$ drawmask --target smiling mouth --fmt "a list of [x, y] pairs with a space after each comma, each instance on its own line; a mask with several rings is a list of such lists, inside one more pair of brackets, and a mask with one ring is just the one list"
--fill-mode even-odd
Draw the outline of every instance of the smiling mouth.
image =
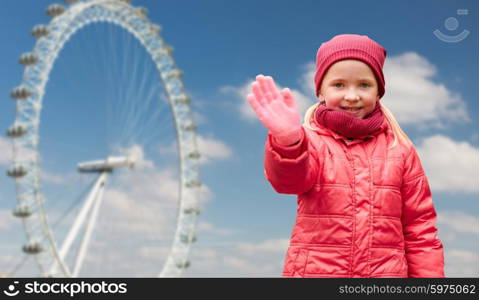
[[363, 107], [356, 108], [358, 107], [340, 107], [341, 110], [348, 112], [355, 113], [361, 110], [362, 108]]

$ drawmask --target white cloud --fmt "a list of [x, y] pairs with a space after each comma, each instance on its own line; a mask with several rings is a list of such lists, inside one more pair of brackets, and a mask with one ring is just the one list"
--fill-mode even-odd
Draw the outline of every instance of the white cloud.
[[11, 139], [3, 138], [5, 137], [0, 137], [0, 165], [10, 165], [12, 160], [12, 144], [10, 140]]
[[315, 94], [315, 90], [314, 77], [316, 70], [316, 66], [314, 62], [309, 62], [302, 66], [302, 70], [303, 74], [300, 79], [300, 85], [307, 96], [308, 95], [312, 95], [313, 96], [316, 102]]
[[467, 113], [466, 104], [459, 94], [451, 91], [443, 84], [435, 82], [431, 79], [437, 74], [437, 68], [425, 58], [413, 52], [407, 52], [400, 55], [387, 58], [385, 63], [384, 70], [386, 81], [386, 93], [384, 97], [381, 101], [391, 110], [401, 125], [403, 123], [427, 126], [444, 126], [445, 121], [460, 122], [469, 121], [470, 119]]
[[145, 154], [143, 148], [139, 145], [136, 144], [127, 149], [120, 149], [120, 155], [128, 157], [135, 161], [135, 168], [144, 169], [149, 169], [154, 168], [154, 162], [150, 160], [146, 159]]
[[[246, 99], [247, 95], [251, 92], [251, 85], [253, 81], [252, 79], [246, 82], [243, 86], [238, 87], [228, 86], [220, 88], [220, 91], [224, 93], [231, 94], [238, 102], [238, 109], [241, 117], [245, 120], [249, 122], [253, 122], [258, 120], [257, 116]], [[296, 101], [300, 115], [303, 119], [304, 114], [309, 107], [313, 104], [314, 94], [310, 96], [305, 95], [303, 92], [292, 88], [290, 88]], [[279, 89], [284, 88], [276, 81]]]
[[262, 242], [257, 244], [251, 243], [239, 243], [237, 247], [241, 254], [248, 255], [254, 255], [258, 253], [274, 253], [278, 252], [283, 253], [287, 248], [289, 244], [289, 239], [273, 239], [271, 240], [266, 240]]
[[171, 247], [164, 247], [144, 246], [146, 247], [141, 247], [138, 252], [140, 257], [147, 260], [162, 258], [164, 259], [169, 255], [171, 251]]
[[211, 223], [203, 221], [199, 222], [198, 221], [197, 230], [198, 234], [206, 233], [224, 236], [227, 236], [235, 233], [236, 231], [237, 230], [233, 230], [224, 228], [219, 228], [215, 226]]
[[437, 224], [439, 231], [439, 236], [444, 245], [445, 267], [446, 277], [477, 277], [479, 274], [479, 245], [477, 237], [479, 233], [479, 218], [462, 211], [442, 211], [438, 213]]
[[207, 117], [195, 110], [195, 111], [192, 112], [192, 119], [195, 125], [201, 125], [207, 123]]
[[446, 277], [479, 277], [479, 252], [474, 252], [466, 250], [458, 249], [450, 249], [445, 252], [445, 271]]
[[6, 210], [1, 210], [0, 213], [0, 231], [7, 231], [15, 227], [20, 225], [20, 221], [19, 223], [18, 220], [16, 220], [12, 213], [12, 211]]
[[[9, 166], [12, 164], [13, 160], [13, 144], [11, 140], [11, 139], [0, 136], [0, 165]], [[25, 148], [17, 148], [16, 151], [16, 157], [20, 158], [23, 160], [31, 160], [37, 155], [36, 152], [32, 151], [31, 149]]]
[[229, 86], [221, 87], [220, 92], [233, 95], [236, 99], [240, 101], [238, 106], [241, 117], [247, 121], [253, 121], [256, 119], [256, 115], [247, 102], [246, 99], [247, 94], [250, 92], [250, 87], [253, 80], [248, 80], [243, 86], [239, 87]]
[[66, 182], [67, 182], [67, 177], [71, 177], [70, 175], [66, 176], [45, 171], [41, 170], [40, 173], [40, 177], [43, 183], [44, 182], [56, 184], [62, 184]]
[[219, 140], [215, 139], [211, 137], [205, 137], [198, 134], [197, 139], [198, 150], [201, 154], [200, 163], [205, 164], [214, 160], [224, 160], [232, 157], [233, 153], [232, 148], [227, 145], [223, 142]]
[[479, 149], [474, 147], [467, 142], [458, 142], [453, 140], [448, 137], [440, 135], [434, 135], [423, 140], [417, 148], [419, 154], [433, 191], [454, 191], [474, 193], [479, 192], [478, 177], [479, 179]]
[[270, 263], [259, 263], [256, 261], [250, 259], [233, 256], [226, 256], [223, 258], [224, 268], [231, 270], [234, 270], [237, 275], [232, 275], [235, 277], [277, 277], [281, 274], [275, 272], [276, 266]]
[[227, 243], [212, 245], [203, 248], [193, 247], [191, 254], [192, 265], [184, 274], [185, 277], [280, 277], [288, 244], [288, 239], [274, 239], [258, 242], [260, 243], [243, 242]]
[[21, 278], [22, 277], [40, 277], [41, 275], [39, 271], [38, 266], [33, 256], [28, 256], [20, 251], [22, 245], [18, 244], [12, 249], [2, 249], [8, 251], [2, 251], [2, 255], [0, 255], [0, 278], [11, 277]]
[[479, 218], [460, 211], [447, 211], [438, 213], [438, 224], [443, 224], [448, 226], [455, 231], [461, 233], [479, 234]]
[[[143, 170], [139, 172], [135, 170], [122, 172], [118, 174], [117, 178], [112, 178], [111, 184], [112, 188], [108, 188], [105, 193], [100, 225], [110, 228], [110, 230], [134, 234], [153, 232], [160, 234], [172, 233], [176, 224], [176, 215], [178, 207], [179, 197], [178, 191], [179, 187], [179, 181], [177, 177], [177, 171], [173, 169], [154, 169], [147, 171]], [[114, 230], [110, 227], [114, 224]]]
[[[218, 160], [224, 160], [228, 159], [233, 156], [233, 151], [231, 147], [230, 147], [222, 141], [211, 137], [206, 137], [201, 135], [197, 135], [196, 140], [197, 146], [201, 156], [200, 155], [199, 163], [204, 165], [212, 162]], [[165, 154], [173, 155], [177, 155], [177, 150], [176, 143], [173, 143], [168, 146], [164, 147], [160, 147], [160, 153]]]

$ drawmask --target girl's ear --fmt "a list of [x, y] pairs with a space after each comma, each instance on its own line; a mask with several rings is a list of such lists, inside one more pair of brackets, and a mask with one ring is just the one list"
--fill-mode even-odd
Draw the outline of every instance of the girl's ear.
[[323, 95], [321, 94], [319, 94], [318, 97], [320, 105], [325, 105], [325, 100]]

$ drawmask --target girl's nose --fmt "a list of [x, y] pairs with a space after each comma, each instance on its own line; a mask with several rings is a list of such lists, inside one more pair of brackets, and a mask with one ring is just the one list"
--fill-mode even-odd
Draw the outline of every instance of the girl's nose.
[[353, 90], [348, 90], [345, 95], [344, 98], [345, 100], [352, 101], [356, 101], [360, 99], [359, 94]]

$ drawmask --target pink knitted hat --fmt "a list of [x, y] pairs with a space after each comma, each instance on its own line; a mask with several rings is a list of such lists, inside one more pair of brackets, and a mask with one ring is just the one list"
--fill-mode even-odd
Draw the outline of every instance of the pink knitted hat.
[[349, 34], [342, 34], [334, 37], [330, 40], [322, 44], [318, 50], [316, 58], [316, 73], [314, 79], [316, 90], [316, 96], [319, 96], [322, 81], [324, 76], [331, 65], [338, 61], [346, 59], [357, 59], [367, 64], [374, 73], [378, 84], [378, 91], [380, 98], [384, 95], [385, 89], [385, 80], [382, 70], [387, 52], [382, 46], [367, 36], [363, 35]]

